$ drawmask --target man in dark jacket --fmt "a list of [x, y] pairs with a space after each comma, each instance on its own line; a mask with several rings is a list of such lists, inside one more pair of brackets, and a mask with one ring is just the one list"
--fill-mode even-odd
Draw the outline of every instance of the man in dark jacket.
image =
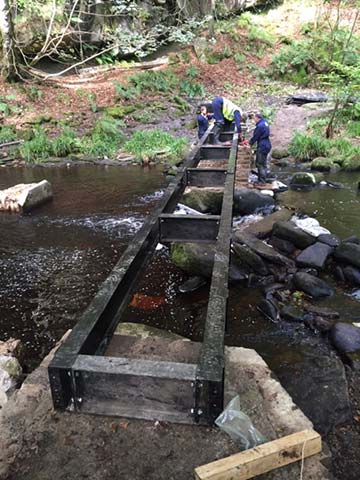
[[260, 113], [255, 114], [255, 119], [256, 127], [253, 133], [253, 135], [249, 142], [251, 146], [257, 142], [256, 157], [256, 166], [258, 170], [258, 181], [261, 185], [266, 183], [267, 166], [266, 164], [268, 155], [271, 150], [271, 143], [269, 138], [270, 132], [269, 124], [267, 122]]

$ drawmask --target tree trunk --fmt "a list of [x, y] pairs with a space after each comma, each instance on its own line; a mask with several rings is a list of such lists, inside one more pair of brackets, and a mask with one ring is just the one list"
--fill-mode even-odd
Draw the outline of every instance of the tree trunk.
[[0, 26], [2, 38], [2, 58], [1, 73], [4, 79], [9, 80], [19, 79], [19, 75], [17, 69], [17, 51], [14, 33], [14, 20], [15, 12], [13, 0], [0, 0]]
[[338, 110], [340, 105], [340, 100], [338, 99], [337, 98], [332, 115], [326, 129], [326, 138], [333, 138], [334, 132], [334, 121]]

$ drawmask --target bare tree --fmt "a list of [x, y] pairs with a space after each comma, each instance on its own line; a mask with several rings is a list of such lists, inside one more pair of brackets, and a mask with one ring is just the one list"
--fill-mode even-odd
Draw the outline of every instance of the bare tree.
[[0, 26], [2, 37], [2, 58], [1, 73], [3, 77], [8, 80], [11, 80], [19, 78], [19, 74], [17, 68], [17, 64], [18, 52], [15, 39], [14, 30], [14, 20], [16, 3], [12, 0], [0, 0]]

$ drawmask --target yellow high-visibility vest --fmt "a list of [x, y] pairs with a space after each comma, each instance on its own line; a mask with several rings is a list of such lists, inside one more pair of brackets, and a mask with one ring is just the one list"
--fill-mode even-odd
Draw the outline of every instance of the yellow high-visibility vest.
[[226, 98], [223, 98], [223, 104], [222, 113], [225, 119], [232, 122], [234, 119], [234, 114], [235, 110], [240, 112], [240, 117], [242, 114], [242, 110], [236, 105], [232, 102]]

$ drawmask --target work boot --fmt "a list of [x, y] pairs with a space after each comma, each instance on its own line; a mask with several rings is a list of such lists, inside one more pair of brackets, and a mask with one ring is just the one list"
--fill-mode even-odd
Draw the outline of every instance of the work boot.
[[222, 128], [222, 124], [217, 122], [216, 122], [213, 128], [213, 144], [216, 145], [222, 145], [222, 143], [220, 141], [220, 135]]

